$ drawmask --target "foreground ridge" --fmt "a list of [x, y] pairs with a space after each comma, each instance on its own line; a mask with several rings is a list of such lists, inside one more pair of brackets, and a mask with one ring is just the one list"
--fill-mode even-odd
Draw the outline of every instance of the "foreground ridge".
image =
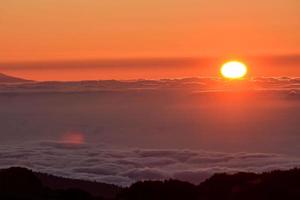
[[283, 171], [279, 170], [260, 174], [250, 173], [239, 173], [231, 175], [223, 173], [214, 175], [202, 183], [198, 185], [176, 180], [156, 181], [144, 181], [136, 183], [127, 188], [123, 188], [108, 184], [63, 178], [41, 173], [34, 172], [25, 168], [15, 167], [0, 170], [0, 199], [15, 200], [40, 200], [44, 199], [59, 200], [102, 200], [166, 200], [170, 199], [175, 200], [217, 200], [221, 199], [230, 200], [261, 200], [268, 199], [272, 200], [287, 199], [287, 200], [300, 199], [300, 169], [294, 169]]

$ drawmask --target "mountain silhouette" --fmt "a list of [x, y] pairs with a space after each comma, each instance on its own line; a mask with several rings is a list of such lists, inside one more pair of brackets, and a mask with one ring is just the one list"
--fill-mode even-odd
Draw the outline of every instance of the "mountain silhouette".
[[0, 170], [0, 199], [11, 200], [40, 200], [44, 199], [59, 200], [91, 200], [114, 199], [117, 194], [121, 188], [117, 186], [107, 184], [81, 180], [77, 180], [58, 177], [42, 173], [34, 172], [25, 168], [16, 167], [12, 167], [12, 168]]
[[138, 182], [126, 188], [123, 188], [108, 184], [80, 180], [68, 179], [42, 173], [38, 173], [24, 168], [16, 167], [0, 170], [0, 199], [9, 200], [296, 200], [300, 199], [300, 169], [295, 169], [284, 171], [274, 171], [260, 174], [250, 173], [239, 173], [231, 175], [223, 173], [214, 175], [202, 183], [198, 185], [176, 180], [156, 181], [146, 181]]
[[64, 178], [51, 175], [48, 174], [35, 172], [35, 176], [41, 181], [43, 185], [53, 190], [65, 190], [72, 189], [76, 188], [87, 192], [91, 194], [93, 196], [99, 196], [104, 198], [111, 199], [115, 197], [117, 193], [121, 190], [121, 187], [109, 184], [96, 182], [80, 180]]
[[225, 174], [216, 174], [207, 180], [197, 186], [174, 180], [159, 182], [148, 181], [144, 182], [139, 182], [124, 190], [119, 194], [118, 199], [121, 200], [161, 200], [165, 199], [180, 200], [188, 199], [189, 200], [295, 200], [300, 199], [300, 169], [292, 169], [294, 170], [282, 171], [275, 171], [261, 174], [249, 173], [239, 173], [231, 175]]
[[29, 80], [24, 79], [11, 76], [6, 75], [2, 73], [0, 73], [0, 83], [19, 83], [31, 82], [33, 81]]

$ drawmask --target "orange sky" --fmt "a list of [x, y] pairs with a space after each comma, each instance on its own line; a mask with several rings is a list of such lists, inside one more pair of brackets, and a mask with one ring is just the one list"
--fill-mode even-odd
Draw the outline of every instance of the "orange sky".
[[2, 0], [0, 4], [0, 61], [49, 60], [68, 59], [105, 58], [136, 57], [179, 57], [210, 56], [277, 54], [300, 54], [300, 0], [294, 0], [194, 0], [121, 0], [116, 1], [108, 0]]
[[[172, 78], [195, 77], [220, 77], [220, 73], [219, 69], [228, 58], [224, 57], [219, 58], [215, 57], [202, 58], [176, 58], [126, 59], [80, 60], [59, 61], [21, 62], [14, 62], [0, 63], [0, 73], [24, 78], [34, 80], [61, 80], [65, 81], [80, 80], [111, 79], [151, 79]], [[300, 55], [288, 55], [284, 56], [272, 56], [250, 57], [241, 57], [239, 58], [249, 66], [249, 72], [247, 77], [300, 77]]]
[[[240, 58], [251, 66], [250, 72], [255, 76], [300, 76], [300, 5], [300, 0], [130, 0], [1, 0], [0, 5], [0, 72], [35, 80], [57, 80], [110, 79], [161, 78], [195, 76], [218, 76], [218, 67], [226, 60]], [[200, 60], [192, 63], [176, 62], [176, 58], [196, 58]], [[267, 63], [262, 58], [260, 63], [246, 57], [269, 56]], [[204, 58], [216, 58], [206, 62], [200, 61]], [[98, 60], [96, 64], [91, 64], [89, 60]], [[75, 64], [77, 59], [85, 61]], [[63, 61], [58, 64], [54, 61]], [[167, 59], [161, 62], [161, 58]], [[112, 65], [118, 67], [108, 67]], [[151, 58], [160, 58], [157, 60]]]

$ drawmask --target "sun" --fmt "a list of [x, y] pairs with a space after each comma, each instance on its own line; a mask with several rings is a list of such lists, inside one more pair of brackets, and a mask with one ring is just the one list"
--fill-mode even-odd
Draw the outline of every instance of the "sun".
[[239, 61], [230, 61], [228, 62], [224, 63], [220, 70], [223, 77], [230, 79], [240, 79], [244, 77], [247, 73], [248, 70], [246, 65], [243, 63]]

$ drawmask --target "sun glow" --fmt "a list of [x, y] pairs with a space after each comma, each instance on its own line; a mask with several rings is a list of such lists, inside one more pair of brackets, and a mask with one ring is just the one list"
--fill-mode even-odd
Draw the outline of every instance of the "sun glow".
[[232, 61], [225, 63], [221, 68], [221, 73], [223, 77], [231, 79], [239, 79], [244, 77], [247, 73], [247, 67], [244, 63], [237, 61]]

